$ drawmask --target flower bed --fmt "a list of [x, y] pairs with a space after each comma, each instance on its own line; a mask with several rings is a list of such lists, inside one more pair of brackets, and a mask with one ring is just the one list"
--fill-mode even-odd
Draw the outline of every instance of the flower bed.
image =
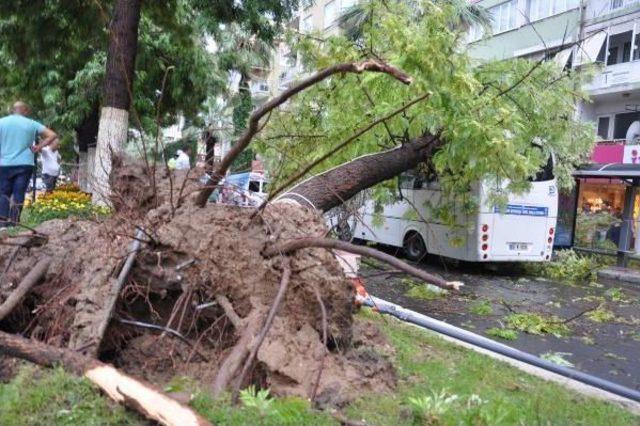
[[80, 190], [77, 186], [70, 184], [63, 184], [51, 193], [43, 193], [38, 195], [35, 203], [31, 203], [31, 199], [25, 200], [25, 212], [29, 218], [29, 222], [39, 223], [47, 220], [71, 217], [92, 218], [109, 214], [110, 210], [105, 207], [96, 206], [91, 203], [91, 195]]

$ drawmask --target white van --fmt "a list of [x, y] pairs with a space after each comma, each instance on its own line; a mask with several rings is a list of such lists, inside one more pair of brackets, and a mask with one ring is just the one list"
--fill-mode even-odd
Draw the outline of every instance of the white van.
[[268, 194], [267, 192], [269, 180], [263, 173], [255, 172], [244, 172], [246, 173], [232, 174], [227, 176], [222, 182], [222, 191], [220, 195], [219, 201], [223, 203], [244, 206], [257, 206], [267, 199]]

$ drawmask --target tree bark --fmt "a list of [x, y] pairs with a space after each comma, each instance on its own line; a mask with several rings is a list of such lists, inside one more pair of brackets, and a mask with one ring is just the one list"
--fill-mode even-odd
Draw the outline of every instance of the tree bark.
[[90, 168], [92, 172], [89, 186], [93, 195], [93, 203], [101, 205], [109, 205], [111, 190], [109, 183], [109, 178], [112, 167], [112, 156], [122, 152], [124, 144], [127, 139], [129, 116], [128, 110], [109, 107], [104, 107], [101, 111], [100, 123], [98, 137], [98, 141], [93, 162]]
[[209, 174], [213, 174], [215, 163], [215, 145], [218, 139], [214, 136], [212, 131], [208, 129], [204, 131], [203, 136], [205, 148], [205, 172]]
[[138, 26], [140, 19], [141, 0], [116, 0], [114, 5], [112, 18], [109, 31], [109, 39], [103, 100], [103, 107], [101, 111], [97, 142], [96, 157], [93, 166], [93, 177], [91, 185], [93, 189], [95, 203], [104, 205], [108, 204], [110, 190], [108, 181], [111, 170], [111, 156], [121, 151], [126, 140], [129, 121], [129, 110], [132, 95], [135, 63], [137, 52]]
[[324, 212], [343, 203], [361, 191], [389, 179], [417, 166], [421, 162], [431, 158], [437, 149], [442, 146], [443, 142], [437, 135], [425, 135], [388, 151], [363, 156], [301, 182], [279, 197], [275, 201], [293, 201]]
[[198, 415], [191, 409], [179, 403], [150, 384], [141, 382], [119, 371], [113, 367], [88, 357], [83, 356], [71, 350], [53, 347], [40, 342], [24, 338], [0, 331], [0, 354], [27, 360], [42, 366], [51, 367], [61, 364], [66, 370], [78, 375], [83, 376], [96, 385], [114, 401], [126, 405], [142, 414], [148, 418], [164, 425], [210, 425], [210, 423]]

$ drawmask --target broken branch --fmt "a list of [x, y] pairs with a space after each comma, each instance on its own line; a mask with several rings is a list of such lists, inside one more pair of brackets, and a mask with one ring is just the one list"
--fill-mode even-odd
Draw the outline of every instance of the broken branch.
[[60, 364], [67, 370], [78, 375], [83, 376], [96, 385], [114, 401], [126, 405], [152, 420], [164, 425], [210, 425], [210, 423], [189, 408], [179, 403], [150, 384], [139, 381], [119, 371], [111, 366], [85, 356], [71, 350], [53, 347], [40, 342], [24, 338], [0, 331], [0, 353], [14, 357], [27, 360], [42, 366], [51, 367]]
[[300, 249], [316, 247], [334, 250], [340, 250], [373, 258], [386, 263], [415, 277], [432, 284], [445, 289], [458, 291], [462, 283], [458, 282], [450, 282], [408, 264], [392, 256], [369, 247], [358, 246], [347, 242], [326, 238], [307, 237], [307, 238], [294, 239], [274, 244], [264, 249], [263, 256], [270, 257], [281, 253], [286, 254]]
[[0, 321], [9, 315], [18, 304], [25, 296], [41, 279], [46, 273], [51, 262], [50, 258], [46, 257], [38, 261], [34, 268], [30, 270], [28, 274], [24, 277], [16, 288], [0, 306]]
[[366, 71], [384, 73], [389, 75], [407, 85], [412, 82], [411, 77], [402, 71], [377, 59], [368, 59], [361, 62], [337, 64], [323, 69], [299, 82], [264, 104], [253, 112], [249, 118], [246, 130], [242, 134], [221, 162], [196, 199], [196, 205], [204, 207], [209, 197], [234, 160], [243, 152], [260, 130], [259, 122], [262, 118], [297, 94], [335, 74], [355, 73], [360, 74]]

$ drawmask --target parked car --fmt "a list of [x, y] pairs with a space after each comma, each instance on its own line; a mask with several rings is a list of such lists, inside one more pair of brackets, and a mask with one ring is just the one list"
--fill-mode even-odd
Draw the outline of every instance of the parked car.
[[222, 182], [222, 190], [218, 197], [217, 201], [222, 203], [243, 206], [257, 206], [267, 199], [267, 190], [269, 181], [263, 173], [251, 172], [244, 172], [246, 173], [233, 174], [226, 177]]

